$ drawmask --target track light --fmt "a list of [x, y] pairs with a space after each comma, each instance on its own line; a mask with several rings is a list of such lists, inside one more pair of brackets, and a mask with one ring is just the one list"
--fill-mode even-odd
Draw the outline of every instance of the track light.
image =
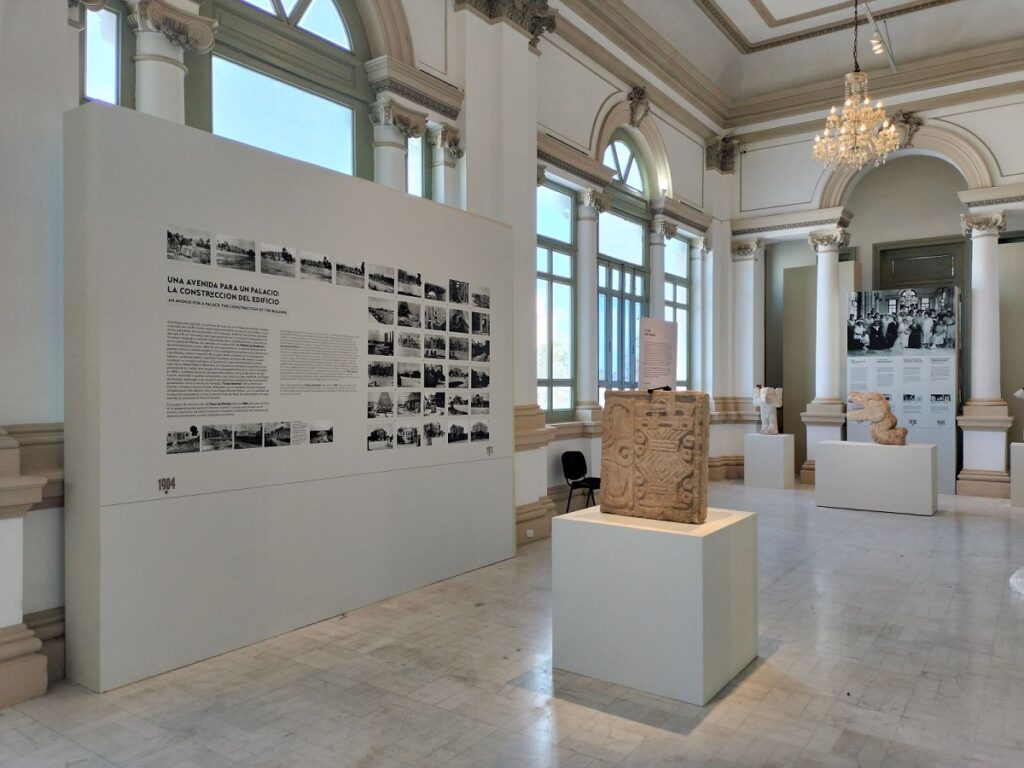
[[877, 30], [871, 40], [871, 44], [874, 55], [883, 55], [885, 52], [885, 47], [880, 35]]

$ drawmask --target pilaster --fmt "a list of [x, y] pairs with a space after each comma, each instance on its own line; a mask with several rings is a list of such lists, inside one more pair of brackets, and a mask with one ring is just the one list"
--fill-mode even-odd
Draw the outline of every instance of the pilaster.
[[654, 218], [651, 222], [648, 233], [649, 276], [650, 282], [649, 288], [650, 304], [649, 311], [650, 317], [659, 320], [664, 319], [665, 247], [666, 240], [674, 237], [677, 231], [677, 226], [662, 216]]
[[455, 127], [446, 123], [438, 125], [429, 125], [426, 132], [431, 151], [432, 195], [435, 201], [456, 207], [460, 198], [457, 186], [458, 178], [457, 161], [462, 158], [464, 153], [460, 145], [459, 133]]
[[732, 241], [732, 253], [734, 382], [733, 391], [743, 399], [743, 410], [756, 413], [748, 394], [758, 385], [764, 383], [764, 249], [761, 239]]

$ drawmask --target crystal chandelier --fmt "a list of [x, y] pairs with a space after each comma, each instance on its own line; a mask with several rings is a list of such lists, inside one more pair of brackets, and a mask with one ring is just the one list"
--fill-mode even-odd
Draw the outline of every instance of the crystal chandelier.
[[858, 0], [854, 1], [854, 71], [845, 75], [845, 102], [840, 112], [834, 105], [827, 119], [824, 133], [815, 137], [813, 154], [816, 159], [835, 169], [846, 168], [860, 169], [872, 162], [877, 166], [885, 162], [889, 153], [899, 148], [900, 142], [896, 127], [888, 118], [880, 100], [873, 107], [868, 92], [868, 75], [860, 70], [857, 48], [859, 23]]

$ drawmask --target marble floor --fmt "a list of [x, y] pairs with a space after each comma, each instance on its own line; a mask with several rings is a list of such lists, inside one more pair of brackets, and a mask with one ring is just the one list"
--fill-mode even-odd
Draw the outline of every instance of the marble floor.
[[1001, 502], [943, 497], [939, 515], [927, 518], [815, 508], [811, 489], [747, 491], [740, 482], [713, 483], [712, 504], [759, 512], [760, 600], [760, 657], [703, 709], [551, 669], [550, 658], [550, 548], [547, 542], [532, 544], [513, 559], [100, 696], [63, 683], [41, 698], [0, 712], [0, 767], [133, 766], [156, 768], [278, 766], [350, 768], [684, 766], [893, 766], [1024, 766], [1024, 599], [1007, 586], [1011, 573], [1024, 565], [1024, 515]]

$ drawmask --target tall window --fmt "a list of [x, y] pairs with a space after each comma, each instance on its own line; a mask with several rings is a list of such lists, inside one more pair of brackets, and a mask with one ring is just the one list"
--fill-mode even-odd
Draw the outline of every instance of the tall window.
[[134, 37], [127, 25], [127, 7], [122, 0], [108, 0], [107, 5], [100, 10], [84, 10], [82, 17], [83, 33], [81, 37], [81, 100], [86, 101], [99, 101], [130, 106], [134, 103], [134, 65], [132, 59], [134, 52]]
[[611, 211], [600, 213], [599, 222], [598, 292], [599, 392], [602, 403], [606, 389], [636, 388], [638, 381], [639, 320], [646, 312], [647, 282], [648, 278], [645, 255], [645, 227], [642, 223]]
[[408, 137], [407, 142], [406, 169], [407, 173], [407, 192], [412, 195], [425, 197], [425, 180], [424, 138], [420, 137]]
[[576, 249], [575, 244], [575, 200], [572, 192], [551, 186], [540, 186], [537, 191], [537, 219], [538, 227], [536, 303], [537, 323], [537, 403], [554, 420], [571, 418], [575, 404], [574, 381], [574, 299]]
[[687, 389], [690, 385], [689, 376], [690, 291], [689, 252], [689, 243], [679, 238], [667, 238], [665, 246], [665, 283], [664, 288], [665, 310], [665, 320], [677, 323], [677, 388]]

